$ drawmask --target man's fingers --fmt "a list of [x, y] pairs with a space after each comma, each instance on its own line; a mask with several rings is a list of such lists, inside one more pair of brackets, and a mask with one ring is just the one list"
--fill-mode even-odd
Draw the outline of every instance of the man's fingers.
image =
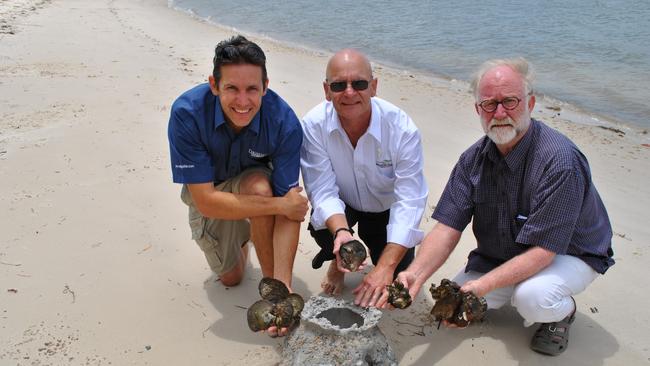
[[382, 290], [380, 291], [376, 291], [379, 292], [379, 295], [376, 301], [375, 300], [373, 304], [370, 304], [370, 306], [374, 306], [378, 308], [382, 308], [386, 305], [388, 297], [388, 293]]

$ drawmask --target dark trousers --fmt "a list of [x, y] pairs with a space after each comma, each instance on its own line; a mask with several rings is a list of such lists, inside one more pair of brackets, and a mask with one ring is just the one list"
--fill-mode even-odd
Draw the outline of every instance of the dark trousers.
[[[390, 215], [390, 210], [377, 213], [358, 211], [346, 205], [345, 210], [345, 215], [350, 228], [357, 224], [358, 233], [359, 237], [368, 248], [370, 252], [372, 263], [376, 265], [387, 243], [387, 227]], [[312, 267], [316, 269], [321, 267], [324, 261], [329, 261], [335, 259], [333, 252], [334, 246], [333, 242], [334, 240], [333, 236], [327, 228], [316, 231], [310, 222], [308, 229], [311, 235], [322, 250], [312, 259]], [[406, 253], [394, 272], [394, 276], [406, 269], [413, 260], [415, 249], [411, 247]]]

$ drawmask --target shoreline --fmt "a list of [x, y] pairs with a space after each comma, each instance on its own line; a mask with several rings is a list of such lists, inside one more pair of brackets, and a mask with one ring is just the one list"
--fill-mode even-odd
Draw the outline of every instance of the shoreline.
[[[253, 250], [241, 285], [229, 289], [221, 285], [190, 236], [186, 207], [179, 201], [180, 187], [172, 183], [166, 129], [171, 103], [184, 91], [205, 80], [210, 72], [214, 44], [235, 34], [168, 8], [165, 0], [87, 2], [83, 0], [15, 0], [11, 5], [24, 4], [25, 14], [11, 20], [14, 34], [0, 34], [0, 191], [0, 284], [0, 365], [36, 364], [273, 365], [280, 363], [283, 340], [252, 333], [245, 324], [246, 308], [256, 300], [261, 271]], [[532, 353], [527, 345], [535, 329], [522, 327], [520, 316], [510, 307], [489, 311], [486, 321], [464, 330], [437, 329], [429, 317], [433, 299], [423, 290], [407, 310], [385, 311], [379, 325], [403, 366], [485, 364], [542, 366], [552, 362], [580, 365], [646, 364], [650, 358], [645, 330], [650, 322], [650, 310], [643, 306], [635, 312], [635, 328], [621, 321], [621, 314], [630, 314], [630, 303], [650, 304], [650, 296], [628, 280], [646, 276], [648, 250], [650, 189], [644, 182], [650, 181], [650, 146], [643, 146], [631, 135], [569, 121], [565, 112], [535, 108], [534, 116], [570, 137], [590, 161], [592, 176], [608, 210], [614, 231], [615, 266], [577, 297], [577, 319], [572, 328], [570, 349], [557, 359]], [[425, 76], [376, 64], [380, 96], [408, 112], [422, 133], [425, 158], [425, 173], [430, 193], [421, 227], [427, 233], [433, 225], [430, 214], [460, 153], [483, 135], [468, 92], [462, 82], [433, 83]], [[270, 85], [301, 116], [323, 99], [322, 78], [329, 53], [314, 54], [277, 41], [250, 36], [267, 54]], [[306, 299], [320, 293], [320, 281], [327, 269], [312, 270], [311, 259], [318, 249], [303, 222], [294, 268], [293, 289]], [[422, 287], [456, 274], [475, 244], [469, 227], [448, 262]], [[361, 274], [347, 275], [343, 299], [349, 300]]]
[[[639, 141], [650, 142], [650, 138], [648, 134], [650, 127], [592, 111], [575, 103], [566, 101], [540, 92], [535, 94], [538, 99], [539, 109], [549, 109], [555, 112], [549, 115], [558, 115], [558, 112], [566, 112], [569, 116], [564, 118], [572, 122], [589, 126], [602, 126], [607, 129], [615, 129], [630, 134]], [[241, 29], [213, 21], [210, 17], [206, 18], [199, 16], [191, 9], [185, 9], [171, 4], [173, 0], [168, 0], [168, 7], [173, 10], [186, 15], [197, 21], [211, 25], [227, 32], [240, 33], [246, 36], [285, 46], [294, 50], [299, 53], [306, 53], [316, 56], [327, 56], [336, 52], [325, 49], [306, 45], [291, 41], [278, 39], [261, 33]], [[451, 89], [463, 93], [462, 88], [457, 88], [456, 84], [462, 85], [466, 92], [470, 89], [468, 79], [449, 76], [429, 70], [415, 68], [385, 60], [370, 58], [373, 68], [378, 67], [396, 75], [407, 76], [429, 81], [433, 86], [444, 85]], [[467, 78], [472, 76], [467, 74]]]

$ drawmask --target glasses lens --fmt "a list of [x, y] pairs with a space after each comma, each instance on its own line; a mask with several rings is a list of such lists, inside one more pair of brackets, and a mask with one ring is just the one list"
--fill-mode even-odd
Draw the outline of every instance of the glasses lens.
[[519, 103], [519, 99], [512, 97], [507, 98], [503, 99], [501, 103], [505, 109], [511, 110], [515, 108], [516, 108]]
[[359, 91], [366, 90], [368, 87], [369, 86], [369, 82], [366, 80], [355, 80], [351, 82], [352, 88], [357, 91]]
[[496, 109], [498, 104], [496, 101], [492, 100], [485, 100], [479, 104], [484, 111], [490, 113], [490, 112], [494, 112]]
[[332, 92], [340, 92], [344, 91], [347, 87], [347, 82], [345, 81], [340, 81], [336, 82], [333, 82], [329, 84], [330, 88]]

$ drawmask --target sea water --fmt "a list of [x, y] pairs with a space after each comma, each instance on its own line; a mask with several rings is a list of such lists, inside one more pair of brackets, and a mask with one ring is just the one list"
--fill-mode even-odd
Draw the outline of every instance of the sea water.
[[346, 47], [359, 48], [374, 61], [454, 79], [469, 80], [473, 70], [485, 60], [492, 58], [523, 56], [534, 65], [536, 72], [536, 92], [573, 104], [589, 112], [617, 121], [624, 122], [644, 128], [650, 127], [650, 0], [456, 0], [452, 1], [430, 0], [397, 1], [391, 0], [322, 1], [312, 0], [243, 0], [237, 1], [215, 0], [169, 0], [169, 5], [212, 22], [314, 49], [333, 51]]

